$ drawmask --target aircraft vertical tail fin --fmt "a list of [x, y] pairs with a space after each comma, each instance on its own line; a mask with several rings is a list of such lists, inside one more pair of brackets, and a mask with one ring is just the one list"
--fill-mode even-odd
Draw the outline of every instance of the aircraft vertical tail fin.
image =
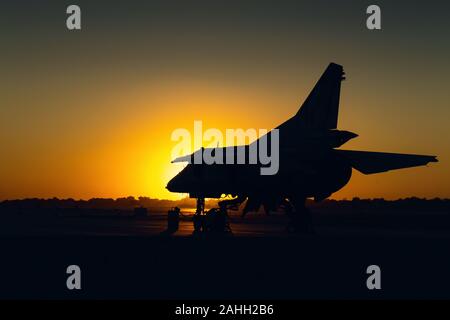
[[294, 117], [306, 127], [320, 129], [333, 129], [337, 128], [341, 81], [345, 79], [345, 74], [342, 66], [331, 62], [322, 75], [297, 113]]

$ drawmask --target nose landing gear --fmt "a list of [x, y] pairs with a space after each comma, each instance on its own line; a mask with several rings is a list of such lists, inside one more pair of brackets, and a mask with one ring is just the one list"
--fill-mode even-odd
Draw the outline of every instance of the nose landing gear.
[[233, 210], [238, 210], [240, 204], [247, 198], [243, 196], [239, 196], [235, 198], [219, 201], [219, 208], [213, 208], [205, 212], [205, 202], [204, 198], [197, 198], [197, 207], [196, 212], [193, 217], [194, 233], [205, 232], [213, 232], [217, 234], [222, 233], [231, 233], [230, 225], [228, 219], [228, 209]]

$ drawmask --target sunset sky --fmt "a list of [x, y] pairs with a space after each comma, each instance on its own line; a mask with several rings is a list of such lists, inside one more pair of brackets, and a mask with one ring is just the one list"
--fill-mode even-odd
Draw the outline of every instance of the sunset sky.
[[[193, 129], [193, 120], [202, 120], [205, 128], [273, 128], [294, 115], [328, 64], [332, 61], [343, 65], [348, 78], [342, 85], [338, 128], [358, 133], [359, 137], [343, 146], [348, 149], [438, 155], [439, 162], [428, 166], [366, 176], [354, 171], [352, 181], [333, 198], [374, 197], [395, 198], [413, 196], [450, 198], [450, 4], [445, 1], [376, 1], [382, 11], [382, 31], [370, 31], [365, 28], [366, 9], [373, 1], [190, 1], [54, 1], [2, 1], [0, 5], [0, 141], [1, 149], [0, 182], [0, 200], [30, 197], [88, 198], [99, 197], [145, 196], [175, 199], [184, 196], [170, 193], [164, 188], [168, 181], [180, 168], [170, 163], [171, 151], [176, 143], [171, 141], [171, 132], [178, 128]], [[66, 27], [66, 6], [77, 3], [82, 9], [82, 31], [69, 31]]]

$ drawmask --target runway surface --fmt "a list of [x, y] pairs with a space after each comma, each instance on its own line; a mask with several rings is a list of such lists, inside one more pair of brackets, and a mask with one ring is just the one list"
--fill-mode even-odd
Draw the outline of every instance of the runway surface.
[[[316, 235], [294, 234], [286, 232], [286, 216], [253, 215], [243, 220], [236, 215], [231, 218], [232, 234], [211, 236], [192, 236], [193, 227], [189, 217], [184, 217], [177, 232], [170, 236], [164, 235], [167, 223], [164, 213], [142, 218], [126, 217], [62, 217], [43, 219], [24, 217], [1, 220], [0, 298], [78, 299], [82, 298], [97, 299], [282, 299], [360, 299], [450, 298], [450, 244], [448, 215], [444, 213], [398, 215], [362, 215], [320, 214], [314, 217]], [[68, 291], [66, 287], [66, 267], [72, 264], [80, 265], [83, 275], [83, 289], [79, 292]], [[373, 264], [380, 266], [382, 273], [382, 291], [369, 291], [366, 286], [367, 267]]]
[[[0, 236], [133, 236], [143, 237], [148, 236], [161, 236], [167, 228], [167, 214], [159, 212], [160, 213], [152, 213], [145, 217], [121, 216], [54, 216], [49, 218], [25, 215], [12, 218], [0, 217]], [[388, 213], [380, 214], [355, 214], [323, 213], [313, 214], [314, 231], [317, 236], [333, 237], [338, 236], [377, 237], [424, 238], [450, 238], [450, 213], [430, 213], [399, 214], [392, 214]], [[279, 213], [268, 216], [262, 213], [257, 214], [249, 214], [244, 218], [236, 214], [230, 216], [231, 236], [240, 237], [292, 237], [297, 235], [287, 232], [288, 218], [284, 215]], [[176, 237], [191, 237], [194, 231], [191, 212], [185, 212], [180, 221], [179, 230], [170, 235]]]

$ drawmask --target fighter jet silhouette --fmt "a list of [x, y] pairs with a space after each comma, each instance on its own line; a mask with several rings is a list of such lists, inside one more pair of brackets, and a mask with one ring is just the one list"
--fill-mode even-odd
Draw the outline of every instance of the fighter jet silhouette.
[[[188, 193], [191, 198], [197, 198], [197, 215], [203, 212], [204, 198], [219, 198], [224, 195], [230, 195], [236, 198], [222, 202], [227, 206], [236, 207], [247, 199], [243, 212], [257, 211], [262, 204], [267, 213], [282, 206], [296, 223], [301, 220], [303, 224], [305, 219], [297, 218], [309, 213], [305, 206], [306, 198], [313, 198], [317, 201], [323, 200], [346, 185], [350, 179], [353, 168], [365, 174], [373, 174], [398, 169], [425, 165], [431, 162], [437, 162], [436, 156], [346, 150], [336, 149], [358, 135], [348, 131], [337, 130], [338, 114], [341, 83], [345, 78], [342, 66], [331, 62], [297, 113], [291, 118], [277, 127], [279, 135], [279, 171], [274, 175], [260, 175], [260, 169], [264, 164], [196, 164], [192, 161], [195, 153], [175, 159], [171, 162], [190, 162], [187, 166], [168, 183], [167, 188], [170, 192]], [[260, 143], [261, 138], [248, 145], [222, 148], [202, 149], [197, 151], [221, 152], [224, 156], [228, 150], [233, 147], [235, 156], [240, 148], [245, 150], [247, 157], [251, 145]], [[270, 141], [271, 131], [266, 139]]]

